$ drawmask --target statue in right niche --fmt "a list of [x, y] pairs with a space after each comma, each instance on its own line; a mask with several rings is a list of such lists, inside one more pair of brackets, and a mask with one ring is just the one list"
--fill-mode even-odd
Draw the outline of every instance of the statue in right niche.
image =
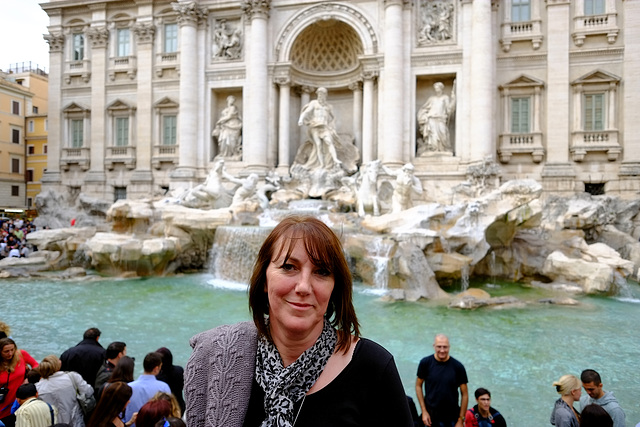
[[417, 118], [419, 129], [422, 139], [422, 143], [418, 145], [418, 155], [430, 152], [452, 152], [449, 129], [449, 121], [455, 110], [456, 101], [455, 88], [455, 79], [454, 81], [450, 96], [444, 93], [444, 84], [441, 82], [437, 82], [433, 85], [435, 92], [418, 111]]

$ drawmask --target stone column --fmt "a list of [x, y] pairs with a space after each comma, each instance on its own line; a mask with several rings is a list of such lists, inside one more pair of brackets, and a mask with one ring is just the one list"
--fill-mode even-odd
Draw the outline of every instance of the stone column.
[[353, 130], [354, 142], [360, 154], [362, 155], [362, 86], [362, 81], [357, 81], [349, 85], [349, 89], [353, 91]]
[[404, 163], [403, 152], [404, 101], [403, 96], [404, 87], [403, 70], [403, 6], [404, 0], [384, 0], [384, 63], [382, 103], [379, 116], [384, 119], [383, 126], [383, 137], [378, 144], [379, 157], [387, 165], [398, 166]]
[[377, 72], [371, 71], [367, 71], [363, 73], [363, 95], [362, 118], [362, 162], [363, 164], [374, 160], [374, 105], [373, 101], [374, 97], [374, 79], [377, 75]]
[[276, 83], [279, 87], [279, 105], [278, 140], [278, 161], [277, 172], [281, 174], [288, 174], [290, 163], [290, 106], [290, 78], [284, 76], [276, 78]]
[[[547, 154], [546, 163], [542, 172], [543, 183], [547, 191], [561, 191], [573, 192], [575, 173], [572, 165], [569, 161], [569, 145], [571, 138], [571, 130], [570, 125], [572, 121], [569, 115], [571, 109], [569, 50], [571, 43], [571, 0], [547, 0], [547, 60], [548, 68], [547, 72], [546, 103], [546, 144]], [[572, 107], [580, 108], [580, 102]]]
[[471, 78], [471, 85], [469, 94], [473, 116], [470, 125], [470, 135], [474, 136], [469, 148], [469, 161], [479, 161], [490, 155], [494, 156], [493, 117], [494, 108], [493, 103], [495, 86], [493, 82], [495, 73], [494, 67], [495, 57], [492, 53], [494, 49], [492, 41], [492, 17], [491, 0], [475, 0], [472, 5], [471, 40], [471, 70], [475, 78]]
[[[61, 153], [64, 146], [61, 118], [62, 105], [61, 104], [61, 90], [63, 59], [63, 52], [65, 38], [63, 34], [58, 32], [54, 32], [43, 36], [49, 45], [49, 59], [50, 63], [48, 81], [48, 136], [48, 142], [47, 169], [44, 173], [42, 179], [42, 189], [45, 190], [50, 188], [59, 191], [58, 187], [61, 183], [60, 165]], [[57, 141], [57, 144], [52, 142]]]
[[472, 64], [471, 57], [471, 49], [473, 35], [472, 26], [473, 5], [472, 0], [462, 0], [460, 3], [459, 25], [463, 29], [460, 42], [462, 46], [462, 66], [461, 72], [456, 82], [457, 91], [459, 95], [456, 98], [456, 135], [455, 146], [456, 156], [461, 158], [464, 161], [468, 161], [471, 157], [471, 147], [473, 143], [470, 135], [472, 118], [472, 101], [468, 95], [471, 93], [471, 82], [474, 80], [471, 68]]
[[107, 191], [104, 187], [106, 181], [105, 170], [105, 145], [112, 143], [105, 138], [112, 133], [107, 132], [105, 120], [106, 102], [106, 82], [109, 32], [104, 25], [104, 21], [95, 19], [87, 34], [91, 48], [91, 116], [90, 139], [90, 169], [86, 178], [86, 183], [94, 189], [93, 193], [106, 195]]
[[171, 174], [171, 188], [187, 188], [196, 180], [197, 158], [197, 145], [198, 113], [197, 109], [198, 101], [198, 85], [193, 83], [198, 81], [197, 30], [198, 22], [206, 17], [205, 12], [199, 8], [195, 1], [182, 1], [172, 4], [175, 11], [179, 13], [180, 74], [179, 97], [180, 111], [178, 121], [178, 143], [179, 161], [178, 166]]
[[624, 28], [625, 38], [623, 72], [624, 83], [621, 92], [622, 102], [617, 105], [624, 105], [621, 130], [623, 138], [623, 159], [620, 171], [621, 178], [626, 181], [622, 189], [626, 191], [633, 191], [637, 194], [640, 189], [638, 178], [640, 174], [640, 120], [638, 120], [638, 111], [640, 111], [640, 63], [640, 43], [636, 42], [640, 39], [640, 26], [637, 22], [637, 18], [640, 14], [640, 2], [632, 0], [623, 0], [623, 12], [618, 11], [618, 15], [623, 17], [622, 29]]
[[268, 89], [269, 85], [267, 61], [268, 41], [267, 23], [269, 16], [270, 0], [243, 0], [242, 7], [250, 27], [246, 39], [246, 72], [245, 89], [243, 93], [244, 116], [243, 133], [243, 160], [246, 166], [246, 173], [252, 172], [265, 173], [268, 167], [267, 163], [268, 149]]
[[145, 16], [145, 21], [137, 22], [133, 28], [138, 43], [137, 50], [137, 78], [138, 82], [137, 91], [137, 109], [136, 132], [136, 168], [131, 178], [133, 186], [128, 192], [141, 196], [152, 193], [152, 185], [153, 179], [151, 171], [151, 163], [153, 152], [152, 126], [153, 122], [153, 95], [152, 90], [153, 68], [153, 43], [156, 29], [151, 20], [152, 9], [145, 14], [140, 11], [139, 16]]

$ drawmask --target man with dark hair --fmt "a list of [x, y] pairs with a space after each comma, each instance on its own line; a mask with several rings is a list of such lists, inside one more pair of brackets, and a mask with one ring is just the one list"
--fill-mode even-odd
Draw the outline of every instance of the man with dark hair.
[[585, 369], [581, 375], [581, 380], [587, 395], [583, 395], [580, 399], [580, 406], [581, 412], [588, 404], [595, 404], [599, 405], [606, 410], [613, 420], [615, 427], [625, 427], [626, 418], [625, 414], [614, 395], [613, 392], [603, 390], [603, 385], [599, 373], [592, 369]]
[[467, 410], [465, 418], [465, 427], [506, 427], [506, 422], [503, 416], [495, 409], [491, 405], [491, 393], [486, 388], [478, 388], [475, 392], [475, 398], [477, 403], [474, 407]]
[[93, 387], [95, 386], [96, 374], [103, 363], [105, 358], [105, 350], [98, 341], [101, 334], [99, 328], [89, 328], [84, 333], [83, 340], [76, 345], [63, 352], [60, 358], [62, 364], [61, 371], [74, 371], [80, 374], [87, 383]]
[[[155, 376], [160, 372], [162, 365], [162, 358], [160, 353], [152, 352], [146, 355], [143, 362], [143, 372], [137, 380], [133, 381], [129, 384], [133, 391], [132, 395], [126, 409], [124, 422], [129, 423], [134, 414], [158, 392], [164, 392], [171, 395], [170, 387], [165, 382], [157, 380]], [[135, 422], [132, 426], [135, 427]]]
[[38, 394], [35, 384], [28, 383], [20, 386], [16, 393], [16, 399], [21, 406], [15, 411], [16, 421], [16, 427], [48, 427], [54, 425], [57, 419], [57, 409], [46, 402], [38, 398]]
[[109, 378], [118, 361], [124, 356], [126, 356], [126, 343], [117, 341], [109, 344], [106, 350], [106, 359], [99, 369], [96, 377], [94, 390], [96, 394], [101, 387]]
[[[422, 412], [422, 421], [426, 426], [435, 427], [463, 427], [468, 401], [468, 380], [465, 368], [459, 361], [449, 355], [450, 345], [448, 337], [442, 334], [435, 335], [433, 347], [435, 351], [433, 355], [423, 358], [419, 363], [415, 388], [417, 396]], [[457, 402], [460, 396], [460, 404]]]

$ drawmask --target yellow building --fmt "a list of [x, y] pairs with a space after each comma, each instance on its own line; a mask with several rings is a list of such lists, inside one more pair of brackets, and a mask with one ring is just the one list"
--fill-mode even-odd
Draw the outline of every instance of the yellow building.
[[47, 142], [48, 84], [48, 76], [41, 70], [28, 67], [0, 73], [0, 208], [24, 209], [33, 207], [35, 197], [40, 191], [40, 180], [46, 168]]
[[35, 197], [41, 192], [41, 180], [44, 172], [47, 166], [47, 115], [33, 115], [27, 117], [26, 122], [26, 203], [27, 209], [33, 209], [35, 205]]

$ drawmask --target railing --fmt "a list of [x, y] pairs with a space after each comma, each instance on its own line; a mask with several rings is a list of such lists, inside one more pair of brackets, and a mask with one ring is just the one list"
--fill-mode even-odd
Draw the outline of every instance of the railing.
[[502, 24], [502, 35], [501, 42], [503, 51], [508, 52], [510, 49], [512, 43], [518, 41], [531, 41], [533, 49], [536, 50], [540, 47], [543, 38], [542, 31], [542, 24], [541, 20], [531, 20], [533, 21], [511, 22], [506, 22]]
[[137, 58], [134, 56], [125, 56], [121, 57], [113, 57], [109, 58], [109, 77], [111, 80], [115, 80], [115, 73], [126, 73], [130, 79], [134, 79], [137, 71]]
[[176, 165], [178, 164], [179, 157], [178, 152], [178, 145], [154, 145], [153, 150], [152, 160], [152, 164], [155, 169], [160, 169], [162, 163], [172, 163]]
[[156, 58], [155, 71], [157, 77], [162, 77], [164, 71], [172, 69], [179, 70], [179, 52], [172, 52], [170, 53], [160, 53], [156, 54]]
[[131, 146], [111, 146], [106, 148], [107, 154], [106, 152], [105, 163], [108, 169], [111, 171], [116, 163], [123, 163], [127, 168], [131, 169], [135, 168], [136, 160], [136, 151], [135, 147]]
[[616, 13], [606, 13], [608, 14], [581, 16], [576, 16], [574, 19], [574, 32], [573, 34], [574, 42], [577, 46], [581, 46], [587, 36], [606, 34], [608, 43], [612, 44], [616, 41], [619, 31]]
[[508, 163], [514, 154], [531, 154], [533, 162], [538, 163], [542, 160], [545, 151], [542, 142], [542, 134], [538, 132], [537, 133], [515, 134], [512, 133], [500, 135], [500, 143], [498, 151], [500, 159], [503, 163]]
[[90, 163], [90, 148], [86, 147], [72, 147], [68, 148], [63, 148], [60, 163], [63, 170], [68, 171], [71, 164], [77, 164], [84, 170], [88, 170]]
[[91, 62], [87, 59], [82, 60], [67, 61], [66, 65], [66, 69], [64, 72], [64, 79], [67, 84], [71, 83], [72, 77], [81, 77], [85, 83], [89, 83], [91, 72]]
[[592, 152], [606, 152], [610, 161], [616, 161], [622, 149], [618, 141], [618, 130], [603, 130], [601, 131], [577, 131], [572, 133], [572, 142], [570, 150], [574, 161], [582, 161], [587, 153]]

